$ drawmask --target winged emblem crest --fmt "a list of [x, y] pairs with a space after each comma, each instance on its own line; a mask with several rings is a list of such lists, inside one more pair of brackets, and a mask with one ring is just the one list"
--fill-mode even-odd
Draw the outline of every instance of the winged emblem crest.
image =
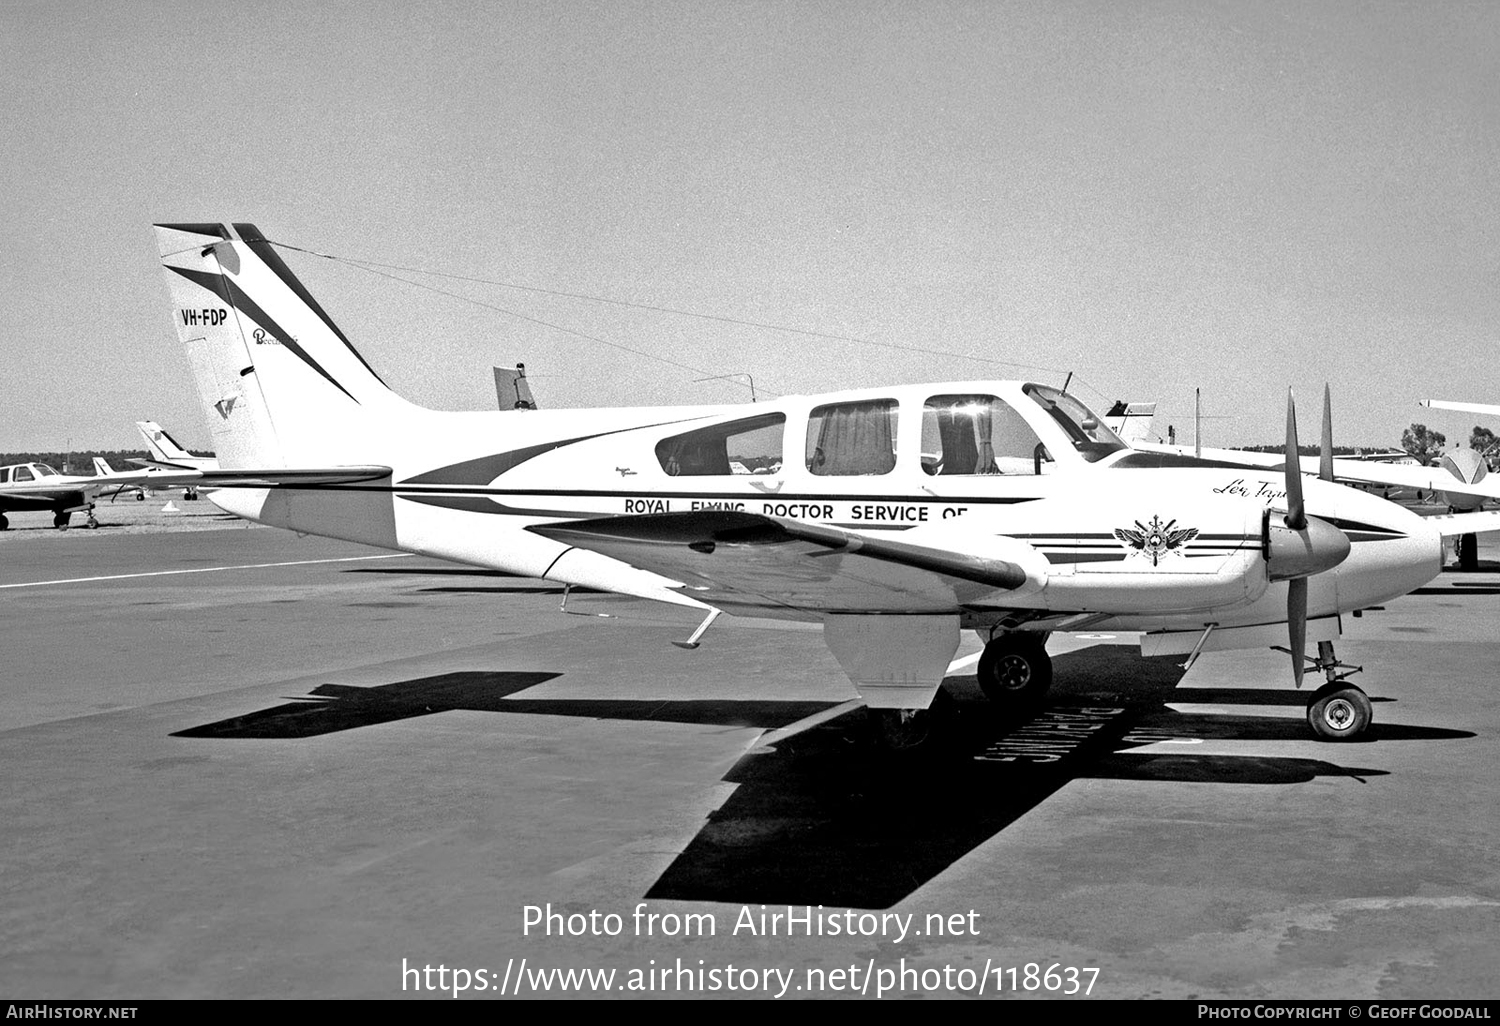
[[1153, 516], [1149, 526], [1136, 519], [1134, 528], [1118, 528], [1113, 531], [1114, 536], [1130, 550], [1151, 560], [1153, 566], [1158, 565], [1162, 556], [1179, 548], [1185, 543], [1199, 534], [1198, 528], [1178, 528], [1175, 518], [1163, 524], [1159, 516]]

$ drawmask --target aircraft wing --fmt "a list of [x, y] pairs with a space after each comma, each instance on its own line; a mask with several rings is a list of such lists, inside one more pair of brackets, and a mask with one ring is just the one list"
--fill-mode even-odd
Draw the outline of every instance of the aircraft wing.
[[[778, 606], [807, 613], [953, 613], [964, 607], [1006, 608], [1006, 598], [1034, 578], [1018, 561], [878, 537], [817, 524], [733, 511], [699, 511], [605, 518], [530, 526], [527, 530], [563, 543], [603, 554], [678, 581], [699, 600], [721, 608]], [[1022, 541], [1001, 538], [996, 542], [1030, 550]]]
[[[1335, 480], [1390, 487], [1400, 487], [1500, 499], [1500, 478], [1471, 483], [1462, 481], [1442, 468], [1335, 457], [1332, 462]], [[1282, 469], [1285, 463], [1283, 454], [1275, 452], [1260, 452], [1202, 447], [1201, 459], [1267, 469]], [[1135, 448], [1143, 451], [1193, 456], [1195, 450], [1191, 447], [1138, 443]], [[1298, 460], [1303, 474], [1316, 475], [1319, 471], [1319, 456], [1303, 456]]]
[[0, 487], [0, 494], [18, 497], [49, 494], [66, 491], [87, 495], [143, 485], [154, 486], [159, 483], [173, 483], [177, 476], [143, 470], [135, 472], [121, 472], [84, 477], [68, 475], [60, 475], [40, 478], [34, 482], [20, 483], [8, 483]]
[[[203, 470], [191, 470], [169, 463], [135, 460], [139, 464], [164, 469], [168, 472], [142, 473], [137, 477], [154, 485], [183, 484], [222, 488], [232, 487], [255, 488], [293, 487], [304, 488], [365, 482], [391, 476], [391, 467], [372, 465], [341, 466], [321, 468], [250, 468]], [[112, 478], [110, 482], [129, 481], [125, 478]]]
[[1500, 531], [1500, 510], [1441, 514], [1423, 518], [1429, 523], [1435, 524], [1444, 538], [1468, 534]]
[[1491, 416], [1500, 416], [1500, 406], [1489, 404], [1468, 403], [1438, 400], [1422, 400], [1419, 405], [1435, 409], [1463, 412], [1468, 412]]

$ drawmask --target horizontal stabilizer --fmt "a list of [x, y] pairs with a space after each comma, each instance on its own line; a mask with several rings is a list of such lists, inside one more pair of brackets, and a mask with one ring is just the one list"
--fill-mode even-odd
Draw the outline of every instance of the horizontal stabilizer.
[[556, 541], [604, 554], [684, 583], [701, 600], [732, 609], [736, 604], [776, 605], [807, 612], [946, 612], [1026, 585], [1028, 573], [1016, 562], [852, 532], [829, 526], [732, 511], [689, 512], [615, 517], [533, 526], [526, 529]]
[[175, 473], [152, 477], [154, 483], [179, 483], [222, 488], [232, 487], [257, 488], [292, 487], [302, 488], [361, 483], [388, 477], [393, 473], [391, 467], [371, 465], [316, 468], [249, 468], [206, 470], [191, 470], [165, 462], [132, 460], [139, 465], [162, 468]]

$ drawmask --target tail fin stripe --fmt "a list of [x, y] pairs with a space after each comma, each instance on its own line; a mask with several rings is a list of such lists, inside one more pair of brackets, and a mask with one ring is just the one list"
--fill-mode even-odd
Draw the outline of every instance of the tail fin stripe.
[[212, 292], [228, 304], [248, 316], [269, 334], [325, 379], [358, 404], [358, 400], [344, 388], [302, 348], [290, 334], [283, 329], [231, 280], [224, 275], [173, 267], [168, 268], [191, 282]]
[[290, 270], [273, 248], [271, 243], [260, 235], [253, 225], [238, 224], [234, 226], [240, 234], [241, 239], [298, 297], [305, 304], [320, 317], [323, 322], [360, 362], [381, 384], [385, 383]]

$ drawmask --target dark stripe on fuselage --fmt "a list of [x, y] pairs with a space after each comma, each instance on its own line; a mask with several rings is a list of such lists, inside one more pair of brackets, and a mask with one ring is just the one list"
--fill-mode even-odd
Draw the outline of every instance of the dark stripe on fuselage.
[[707, 419], [703, 417], [690, 417], [608, 430], [592, 434], [532, 445], [509, 451], [484, 456], [428, 471], [400, 482], [401, 486], [424, 485], [454, 485], [459, 487], [437, 489], [442, 491], [471, 492], [474, 486], [487, 484], [516, 466], [545, 453], [580, 442], [607, 436]]
[[401, 494], [400, 497], [407, 500], [437, 507], [482, 514], [516, 516], [533, 516], [570, 519], [599, 516], [597, 512], [569, 510], [537, 509], [509, 506], [481, 496], [446, 496]]
[[[675, 492], [657, 491], [628, 492], [604, 489], [571, 489], [460, 487], [410, 487], [410, 482], [401, 482], [385, 490], [440, 495], [537, 495], [578, 497], [585, 496], [617, 497], [624, 499], [684, 499], [711, 502], [761, 502], [782, 503], [833, 502], [878, 503], [886, 505], [948, 504], [1007, 505], [1039, 500], [1037, 496], [1005, 497], [941, 497], [922, 496], [906, 498], [887, 495], [848, 495], [813, 493], [777, 493], [733, 494], [692, 491]], [[1095, 537], [1107, 538], [1111, 536], [1102, 534]], [[1071, 534], [1066, 537], [1080, 537]]]
[[1409, 537], [1405, 533], [1395, 529], [1361, 522], [1338, 518], [1321, 518], [1331, 525], [1350, 535], [1351, 541], [1355, 540], [1353, 534], [1360, 534], [1359, 541], [1391, 540]]
[[1195, 468], [1240, 469], [1271, 471], [1281, 468], [1267, 467], [1255, 464], [1206, 459], [1174, 453], [1132, 452], [1109, 465], [1108, 469], [1140, 469]]

